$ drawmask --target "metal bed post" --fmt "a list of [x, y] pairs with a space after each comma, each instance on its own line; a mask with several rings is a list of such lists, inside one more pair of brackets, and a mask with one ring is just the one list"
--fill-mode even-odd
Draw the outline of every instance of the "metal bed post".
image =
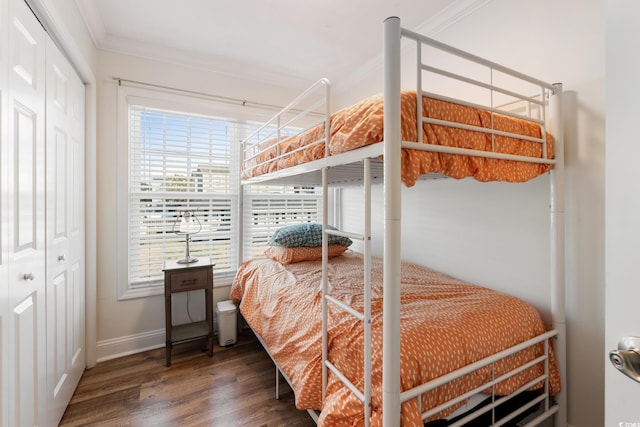
[[399, 17], [389, 17], [384, 22], [384, 40], [383, 44], [384, 60], [384, 219], [383, 305], [383, 365], [382, 398], [383, 427], [400, 427], [400, 297], [401, 211], [401, 192], [400, 161], [401, 157], [400, 90], [401, 71], [400, 66], [400, 40], [401, 36], [400, 21]]
[[[238, 259], [238, 267], [244, 262], [244, 185], [240, 184], [238, 192], [238, 199], [236, 204], [238, 211], [238, 223], [236, 233], [237, 245], [236, 251]], [[245, 155], [244, 150], [246, 149], [245, 144], [241, 142], [241, 150], [239, 162], [240, 168], [239, 166], [238, 172], [241, 176], [243, 168]]]
[[562, 115], [562, 103], [563, 89], [561, 83], [556, 83], [550, 99], [550, 121], [551, 133], [554, 137], [554, 150], [556, 163], [550, 174], [550, 216], [551, 238], [551, 307], [553, 327], [558, 331], [558, 338], [555, 343], [555, 353], [559, 369], [562, 388], [561, 392], [556, 396], [558, 403], [558, 411], [555, 416], [555, 427], [563, 427], [567, 426], [566, 387], [566, 331], [565, 308], [565, 292], [564, 199], [564, 133]]
[[367, 157], [364, 161], [364, 205], [365, 213], [364, 218], [363, 243], [364, 265], [364, 317], [363, 321], [364, 337], [364, 398], [364, 422], [365, 427], [369, 427], [372, 404], [371, 400], [372, 386], [372, 353], [371, 330], [371, 302], [372, 297], [371, 284], [371, 271], [372, 267], [371, 258], [371, 159]]
[[417, 72], [416, 77], [416, 114], [417, 136], [417, 142], [420, 144], [424, 143], [423, 139], [424, 139], [423, 133], [420, 129], [423, 118], [423, 97], [422, 74], [422, 43], [420, 39], [416, 39], [416, 68]]
[[323, 193], [322, 197], [323, 201], [322, 212], [322, 287], [321, 295], [322, 323], [322, 401], [324, 402], [328, 376], [327, 368], [328, 352], [328, 306], [326, 297], [328, 294], [328, 237], [326, 231], [328, 227], [327, 221], [328, 211], [328, 170], [325, 166], [322, 170], [322, 181]]
[[[322, 267], [322, 290], [321, 294], [322, 324], [322, 401], [324, 402], [328, 376], [326, 362], [328, 358], [328, 307], [326, 297], [328, 293], [328, 236], [326, 231], [328, 227], [328, 167], [322, 168]], [[329, 155], [330, 127], [330, 115], [331, 111], [330, 98], [330, 83], [328, 79], [321, 79], [320, 82], [325, 86], [325, 120], [325, 151], [324, 155], [326, 159]]]

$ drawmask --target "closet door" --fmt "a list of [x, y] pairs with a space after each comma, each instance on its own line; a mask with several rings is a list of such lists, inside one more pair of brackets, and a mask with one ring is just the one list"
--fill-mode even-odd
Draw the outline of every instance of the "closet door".
[[64, 57], [51, 40], [47, 38], [46, 63], [46, 129], [47, 177], [46, 181], [47, 291], [46, 301], [47, 323], [47, 376], [46, 397], [47, 411], [42, 423], [57, 426], [85, 368], [84, 333], [84, 227], [83, 219], [84, 205], [84, 137], [84, 86]]
[[8, 358], [9, 354], [8, 323], [9, 313], [8, 260], [8, 228], [7, 167], [7, 113], [7, 73], [8, 65], [7, 54], [8, 22], [7, 18], [8, 8], [6, 0], [0, 0], [0, 426], [8, 426], [9, 372]]
[[45, 121], [44, 115], [45, 85], [45, 32], [23, 1], [14, 0], [9, 2], [8, 60], [9, 64], [8, 123], [8, 173], [7, 186], [9, 201], [8, 259], [9, 271], [9, 392], [9, 426], [32, 426], [42, 424], [44, 401], [46, 356], [45, 315]]

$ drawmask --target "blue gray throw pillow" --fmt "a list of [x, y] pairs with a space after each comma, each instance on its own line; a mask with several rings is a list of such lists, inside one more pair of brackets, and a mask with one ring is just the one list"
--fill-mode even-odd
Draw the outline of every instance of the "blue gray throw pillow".
[[[314, 223], [305, 223], [284, 227], [276, 231], [267, 245], [274, 246], [281, 246], [289, 248], [296, 247], [313, 247], [322, 245], [322, 225]], [[328, 235], [329, 244], [338, 244], [349, 247], [352, 243], [351, 239], [342, 236]], [[328, 226], [329, 229], [338, 230], [332, 226]]]

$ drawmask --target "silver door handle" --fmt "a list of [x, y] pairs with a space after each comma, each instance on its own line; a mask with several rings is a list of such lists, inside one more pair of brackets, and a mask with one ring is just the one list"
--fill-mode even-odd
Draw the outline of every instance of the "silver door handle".
[[57, 260], [60, 261], [60, 262], [65, 260], [65, 255], [63, 254], [59, 255], [58, 254]]
[[615, 368], [635, 381], [640, 383], [640, 337], [623, 337], [618, 344], [617, 350], [610, 351], [609, 355], [611, 363], [613, 364]]
[[26, 273], [23, 275], [23, 279], [26, 281], [27, 280], [34, 280], [34, 276], [33, 273], [29, 272], [31, 273]]

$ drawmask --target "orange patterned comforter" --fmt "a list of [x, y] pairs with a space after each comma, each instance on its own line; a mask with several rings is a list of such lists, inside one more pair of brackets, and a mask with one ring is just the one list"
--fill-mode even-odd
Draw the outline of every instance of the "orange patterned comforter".
[[[497, 181], [520, 182], [529, 180], [550, 170], [549, 165], [404, 149], [402, 153], [402, 181], [409, 187], [413, 186], [420, 175], [431, 173], [441, 173], [454, 178], [472, 177], [480, 181]], [[382, 141], [383, 137], [383, 95], [375, 95], [331, 115], [329, 154], [334, 155]], [[244, 179], [324, 158], [325, 146], [323, 139], [325, 135], [324, 123], [300, 135], [283, 140], [277, 144], [275, 140], [269, 141], [259, 147], [261, 153], [256, 157], [245, 161], [243, 168]], [[425, 143], [487, 151], [492, 151], [492, 136], [486, 133], [424, 123], [423, 128], [423, 139]], [[449, 102], [423, 97], [423, 116], [491, 129], [491, 115], [488, 111]], [[496, 135], [493, 140], [494, 152], [515, 154], [533, 157], [542, 157], [542, 147], [540, 143]], [[404, 90], [401, 95], [402, 140], [407, 141], [417, 141], [416, 122], [416, 93]], [[494, 129], [537, 138], [541, 138], [541, 127], [534, 123], [505, 116], [493, 114]], [[547, 135], [547, 158], [553, 158], [553, 145], [551, 136]]]
[[[545, 332], [546, 328], [536, 310], [518, 299], [481, 287], [468, 284], [420, 266], [402, 263], [401, 328], [401, 389], [406, 390]], [[284, 266], [267, 258], [257, 258], [242, 264], [232, 285], [231, 298], [240, 304], [241, 313], [252, 328], [263, 340], [281, 369], [291, 381], [298, 409], [322, 409], [319, 426], [363, 426], [363, 408], [359, 400], [333, 376], [329, 375], [326, 400], [321, 408], [321, 262], [302, 262]], [[329, 358], [361, 391], [363, 386], [363, 334], [360, 322], [329, 303]], [[332, 259], [329, 264], [330, 293], [362, 312], [362, 257], [349, 251], [345, 255]], [[375, 257], [372, 273], [373, 293], [372, 316], [373, 372], [373, 397], [372, 426], [381, 426], [382, 271], [382, 260]], [[487, 367], [438, 388], [423, 397], [423, 408], [430, 408], [490, 380], [492, 371]], [[496, 377], [507, 370], [541, 355], [544, 347], [540, 344], [495, 364]], [[507, 394], [541, 374], [544, 367], [537, 365], [496, 386], [496, 394]], [[402, 426], [422, 426], [417, 401], [409, 401], [402, 406]], [[559, 374], [552, 354], [550, 366], [550, 390], [553, 395], [560, 391]], [[444, 416], [453, 411], [454, 407], [438, 416]]]

